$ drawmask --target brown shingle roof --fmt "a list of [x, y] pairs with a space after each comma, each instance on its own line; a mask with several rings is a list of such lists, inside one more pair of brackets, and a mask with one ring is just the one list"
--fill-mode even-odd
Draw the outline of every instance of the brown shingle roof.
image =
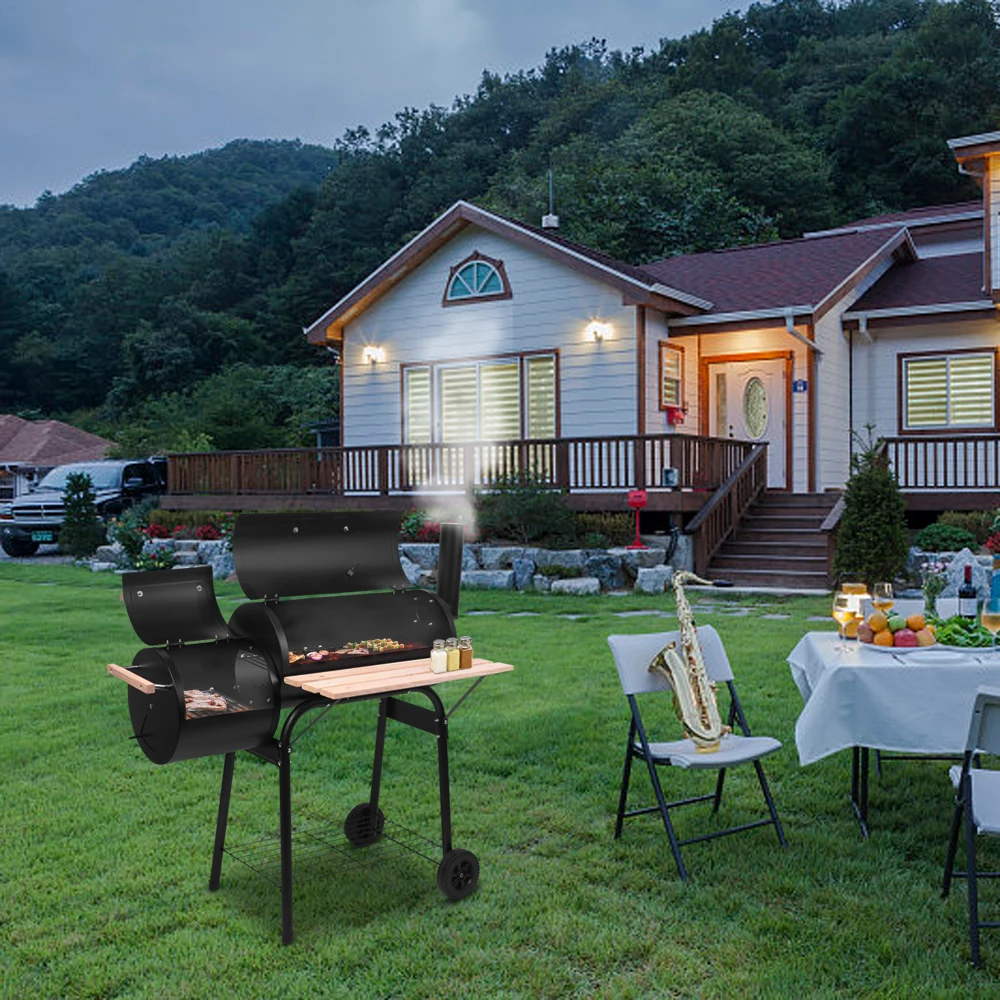
[[113, 442], [57, 420], [28, 421], [11, 414], [0, 414], [0, 462], [42, 466], [53, 466], [81, 461], [90, 461], [103, 458]]
[[879, 226], [895, 223], [906, 225], [918, 225], [927, 220], [942, 219], [952, 215], [962, 215], [975, 212], [982, 213], [982, 202], [978, 200], [942, 205], [926, 206], [905, 211], [884, 214], [852, 221], [822, 232], [841, 232], [860, 227]]
[[897, 265], [891, 269], [851, 307], [851, 312], [864, 312], [873, 310], [902, 308], [950, 303], [983, 301], [988, 298], [983, 291], [983, 256], [980, 252], [925, 258]]
[[869, 259], [896, 237], [899, 230], [877, 230], [789, 240], [712, 252], [678, 256], [644, 265], [642, 270], [661, 282], [713, 302], [713, 314], [784, 308], [791, 306], [816, 306]]

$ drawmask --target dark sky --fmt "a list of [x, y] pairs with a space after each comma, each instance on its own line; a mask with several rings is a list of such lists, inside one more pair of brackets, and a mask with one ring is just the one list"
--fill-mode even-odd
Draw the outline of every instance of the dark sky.
[[141, 155], [188, 154], [238, 138], [293, 138], [329, 145], [349, 127], [378, 125], [404, 106], [450, 105], [454, 96], [474, 92], [484, 69], [503, 74], [540, 65], [548, 49], [600, 37], [613, 49], [655, 48], [660, 38], [682, 36], [745, 4], [714, 0], [492, 0], [67, 0], [0, 0], [0, 204], [30, 205], [45, 189], [59, 194], [93, 171], [124, 167]]

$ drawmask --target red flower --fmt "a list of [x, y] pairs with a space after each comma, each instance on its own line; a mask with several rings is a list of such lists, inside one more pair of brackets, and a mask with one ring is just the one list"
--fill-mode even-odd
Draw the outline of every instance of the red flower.
[[986, 541], [985, 546], [989, 552], [995, 554], [1000, 552], [1000, 531], [990, 536]]
[[164, 525], [156, 523], [151, 523], [146, 528], [141, 529], [146, 536], [151, 539], [158, 538], [166, 538], [170, 537], [170, 533]]
[[195, 532], [196, 538], [201, 541], [216, 540], [221, 537], [220, 533], [214, 525], [210, 524], [206, 524], [198, 527]]

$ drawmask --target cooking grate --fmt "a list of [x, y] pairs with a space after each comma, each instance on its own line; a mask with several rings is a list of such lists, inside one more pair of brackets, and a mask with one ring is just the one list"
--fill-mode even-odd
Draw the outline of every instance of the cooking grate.
[[[386, 819], [381, 837], [368, 847], [355, 846], [344, 836], [343, 823], [295, 831], [292, 835], [292, 851], [296, 874], [323, 875], [377, 864], [408, 854], [417, 854], [436, 866], [440, 863], [441, 846], [417, 833]], [[267, 838], [238, 846], [224, 848], [226, 853], [276, 886], [281, 887], [280, 838]]]

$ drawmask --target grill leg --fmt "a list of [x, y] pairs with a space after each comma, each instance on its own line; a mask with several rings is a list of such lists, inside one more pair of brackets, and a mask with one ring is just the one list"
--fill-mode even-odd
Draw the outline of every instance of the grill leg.
[[291, 944], [294, 936], [293, 929], [292, 858], [292, 819], [291, 815], [290, 744], [283, 741], [279, 746], [279, 797], [280, 831], [281, 897], [282, 944]]
[[438, 762], [443, 855], [447, 856], [452, 849], [452, 837], [450, 807], [450, 785], [448, 755], [448, 741], [447, 714], [440, 698], [434, 688], [424, 688], [420, 690], [431, 700], [435, 714], [435, 726], [434, 733], [436, 737]]
[[373, 766], [370, 799], [370, 812], [371, 820], [374, 824], [378, 808], [384, 751], [387, 716], [387, 700], [383, 698], [379, 703], [379, 708]]
[[235, 757], [235, 753], [227, 753], [225, 756], [219, 804], [214, 850], [209, 883], [209, 891], [216, 891], [220, 885], [222, 860], [226, 835]]

